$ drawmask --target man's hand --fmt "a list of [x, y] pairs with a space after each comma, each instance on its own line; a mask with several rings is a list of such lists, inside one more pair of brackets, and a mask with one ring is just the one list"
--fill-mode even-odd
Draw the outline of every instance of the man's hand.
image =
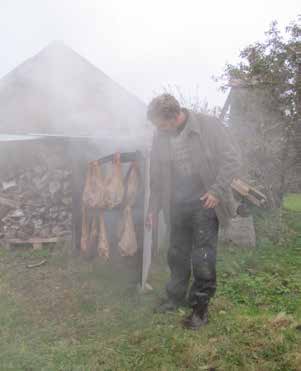
[[207, 192], [199, 199], [204, 202], [203, 203], [204, 208], [209, 209], [214, 208], [218, 205], [219, 201], [220, 200], [208, 192]]

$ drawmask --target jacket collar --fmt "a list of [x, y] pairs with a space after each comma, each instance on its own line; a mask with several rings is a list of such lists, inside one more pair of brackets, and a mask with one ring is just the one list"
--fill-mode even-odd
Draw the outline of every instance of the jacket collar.
[[[182, 111], [188, 116], [186, 124], [187, 126], [187, 132], [188, 134], [192, 133], [196, 133], [200, 135], [201, 135], [202, 131], [202, 126], [200, 123], [200, 118], [196, 116], [198, 115], [192, 111], [185, 108], [182, 108]], [[170, 139], [170, 137], [167, 133], [161, 132], [159, 136], [159, 138], [164, 139]]]
[[189, 132], [194, 132], [200, 135], [202, 130], [200, 123], [196, 116], [196, 114], [192, 111], [188, 110], [184, 108], [183, 110], [188, 116], [187, 124], [187, 128]]

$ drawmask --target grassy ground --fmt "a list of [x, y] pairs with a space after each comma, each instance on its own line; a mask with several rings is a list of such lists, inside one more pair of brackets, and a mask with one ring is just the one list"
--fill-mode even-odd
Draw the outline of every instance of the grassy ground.
[[284, 207], [288, 210], [299, 212], [301, 212], [301, 198], [300, 194], [289, 194], [285, 197], [284, 202]]
[[[78, 257], [71, 256], [67, 246], [58, 247], [34, 251], [23, 248], [12, 250], [4, 248], [0, 249], [0, 370], [84, 370], [160, 370], [164, 371], [183, 370], [301, 370], [301, 214], [291, 211], [284, 214], [287, 227], [281, 244], [276, 246], [267, 240], [251, 251], [232, 248], [220, 249], [218, 261], [218, 292], [210, 307], [210, 324], [200, 332], [190, 332], [181, 328], [180, 321], [186, 313], [184, 309], [169, 315], [153, 314], [153, 307], [163, 294], [163, 286], [168, 276], [164, 256], [157, 258], [150, 281], [154, 288], [153, 292], [140, 296], [133, 286], [129, 285], [126, 273], [112, 271], [112, 267], [98, 262], [84, 262]], [[29, 269], [25, 266], [47, 258], [47, 263], [41, 267]]]

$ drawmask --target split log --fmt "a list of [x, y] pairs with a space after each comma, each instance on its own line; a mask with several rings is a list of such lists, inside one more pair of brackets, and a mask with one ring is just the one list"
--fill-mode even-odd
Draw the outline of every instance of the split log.
[[32, 268], [39, 267], [43, 265], [47, 262], [47, 260], [42, 260], [41, 262], [34, 264], [28, 265], [25, 267], [29, 268]]
[[18, 208], [20, 207], [20, 203], [16, 201], [3, 196], [4, 195], [0, 194], [0, 205], [8, 206], [12, 208]]

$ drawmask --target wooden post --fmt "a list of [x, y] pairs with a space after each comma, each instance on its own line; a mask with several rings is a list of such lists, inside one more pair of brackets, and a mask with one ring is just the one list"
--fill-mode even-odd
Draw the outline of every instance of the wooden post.
[[154, 256], [158, 254], [159, 248], [159, 216], [158, 214], [153, 216], [152, 227], [152, 255]]
[[230, 106], [232, 97], [232, 87], [231, 87], [225, 102], [221, 112], [219, 116], [219, 118], [222, 122], [224, 120], [227, 112]]
[[151, 263], [152, 253], [152, 230], [147, 228], [145, 223], [147, 215], [149, 203], [150, 189], [149, 185], [150, 177], [150, 157], [148, 152], [145, 162], [145, 190], [144, 213], [144, 234], [143, 253], [142, 274], [142, 278], [141, 287], [142, 291], [145, 291], [147, 283], [147, 280]]
[[296, 78], [297, 90], [297, 110], [298, 118], [297, 125], [295, 133], [295, 146], [297, 154], [296, 157], [296, 166], [299, 171], [301, 171], [301, 44], [299, 44], [295, 49], [296, 53], [297, 65], [297, 74]]
[[84, 161], [81, 156], [81, 152], [79, 147], [75, 141], [71, 139], [69, 142], [69, 158], [71, 166], [72, 175], [71, 176], [72, 202], [72, 245], [74, 252], [80, 252], [81, 232], [82, 224], [81, 201], [81, 197], [83, 188], [84, 176], [83, 172], [85, 167], [84, 166]]

